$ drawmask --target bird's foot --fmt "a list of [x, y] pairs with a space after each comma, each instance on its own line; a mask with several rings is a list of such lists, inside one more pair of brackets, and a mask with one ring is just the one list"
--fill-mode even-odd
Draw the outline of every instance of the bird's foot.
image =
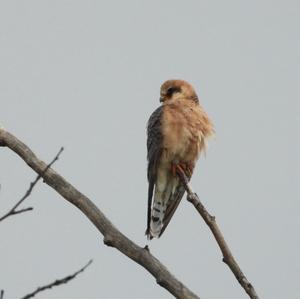
[[171, 168], [172, 173], [175, 178], [177, 175], [178, 174], [186, 175], [190, 177], [192, 173], [191, 170], [190, 166], [186, 163], [177, 163], [179, 164], [172, 163]]
[[192, 164], [191, 163], [187, 163], [186, 172], [187, 175], [190, 179], [193, 173], [193, 168], [194, 168]]

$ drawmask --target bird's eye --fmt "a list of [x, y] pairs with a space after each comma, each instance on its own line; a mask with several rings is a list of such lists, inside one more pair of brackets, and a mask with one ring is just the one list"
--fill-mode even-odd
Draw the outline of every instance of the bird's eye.
[[174, 93], [179, 92], [182, 90], [178, 87], [170, 87], [167, 91], [167, 95], [170, 96], [172, 96]]

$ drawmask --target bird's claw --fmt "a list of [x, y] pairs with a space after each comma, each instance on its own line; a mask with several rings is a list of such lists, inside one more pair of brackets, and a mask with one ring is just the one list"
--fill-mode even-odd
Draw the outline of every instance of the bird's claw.
[[181, 174], [185, 175], [191, 178], [192, 172], [190, 165], [187, 163], [177, 163], [179, 164], [172, 163], [171, 167], [171, 171], [174, 177], [178, 176], [177, 175], [177, 174]]

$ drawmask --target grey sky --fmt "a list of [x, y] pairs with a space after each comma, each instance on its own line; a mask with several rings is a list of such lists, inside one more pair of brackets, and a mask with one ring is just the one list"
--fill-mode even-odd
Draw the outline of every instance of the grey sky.
[[[0, 6], [0, 123], [30, 146], [40, 158], [50, 161], [63, 144], [65, 151], [54, 168], [94, 201], [121, 231], [140, 245], [145, 244], [146, 204], [146, 144], [145, 128], [148, 117], [159, 104], [159, 87], [164, 80], [172, 78], [186, 79], [194, 85], [205, 108], [215, 124], [217, 136], [211, 143], [206, 158], [201, 157], [192, 181], [193, 186], [209, 210], [214, 214], [236, 258], [262, 298], [297, 298], [299, 294], [299, 252], [300, 238], [299, 229], [300, 125], [299, 52], [300, 1], [291, 1], [109, 1], [24, 1], [2, 0]], [[18, 298], [39, 286], [72, 272], [84, 265], [91, 257], [95, 262], [86, 272], [71, 283], [43, 294], [38, 298], [173, 298], [170, 294], [158, 286], [148, 273], [115, 250], [106, 247], [93, 225], [78, 211], [42, 182], [24, 206], [35, 206], [33, 212], [11, 218], [0, 224], [0, 287], [6, 291], [5, 299]], [[150, 249], [173, 273], [195, 292], [204, 298], [248, 298], [221, 259], [221, 255], [210, 232], [189, 203], [183, 201], [162, 238], [151, 242]], [[35, 175], [18, 157], [8, 150], [0, 150], [0, 216], [22, 196]]]

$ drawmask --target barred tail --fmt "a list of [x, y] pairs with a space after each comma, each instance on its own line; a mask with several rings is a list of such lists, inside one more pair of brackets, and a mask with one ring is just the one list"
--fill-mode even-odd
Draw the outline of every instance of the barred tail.
[[151, 237], [155, 237], [158, 238], [162, 229], [164, 216], [166, 209], [165, 203], [162, 198], [161, 193], [156, 191], [154, 197], [153, 205], [152, 208], [151, 212], [150, 231]]

